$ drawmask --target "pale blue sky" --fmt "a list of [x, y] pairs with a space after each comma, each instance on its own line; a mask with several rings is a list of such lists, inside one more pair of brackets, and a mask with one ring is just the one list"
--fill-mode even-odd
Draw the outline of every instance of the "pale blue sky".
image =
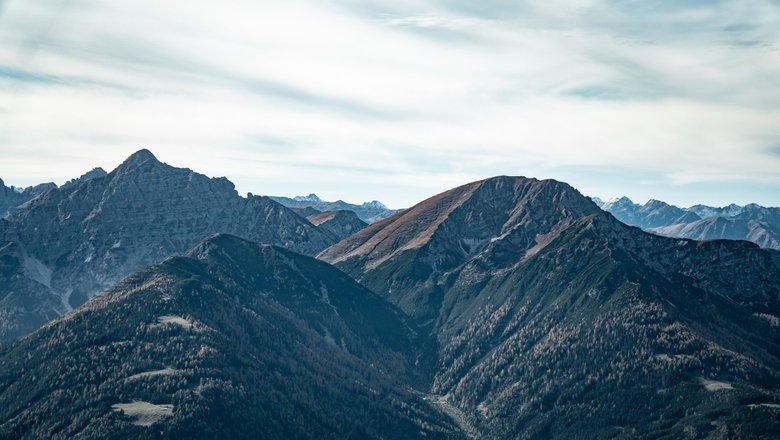
[[566, 180], [586, 194], [606, 198], [625, 194], [640, 203], [652, 197], [680, 205], [746, 203], [780, 206], [780, 2], [773, 0], [701, 1], [529, 0], [525, 1], [401, 0], [392, 2], [347, 0], [223, 1], [0, 0], [0, 176], [7, 184], [24, 185], [51, 180], [61, 183], [97, 165], [110, 170], [136, 149], [147, 147], [164, 162], [231, 179], [241, 193], [292, 195], [316, 192], [324, 198], [358, 202], [377, 198], [392, 207], [404, 207], [459, 184], [503, 173]]

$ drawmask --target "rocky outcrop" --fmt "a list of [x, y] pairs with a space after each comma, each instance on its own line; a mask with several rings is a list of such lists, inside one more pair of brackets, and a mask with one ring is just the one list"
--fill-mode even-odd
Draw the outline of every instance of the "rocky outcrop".
[[0, 219], [8, 217], [13, 212], [21, 205], [38, 196], [56, 187], [55, 183], [46, 183], [33, 186], [22, 189], [17, 187], [6, 187], [1, 178], [0, 180]]
[[[465, 185], [430, 198], [395, 216], [373, 224], [323, 252], [319, 257], [343, 268], [378, 292], [392, 291], [391, 300], [411, 315], [423, 320], [436, 318], [440, 310], [443, 289], [461, 270], [482, 278], [497, 270], [510, 267], [545, 240], [547, 235], [566, 227], [577, 219], [599, 211], [596, 205], [565, 183], [554, 181], [502, 176]], [[479, 275], [473, 269], [479, 267]]]
[[77, 185], [79, 183], [96, 178], [105, 177], [108, 173], [100, 167], [96, 167], [79, 177], [80, 178], [73, 179], [65, 183], [62, 187], [62, 189]]

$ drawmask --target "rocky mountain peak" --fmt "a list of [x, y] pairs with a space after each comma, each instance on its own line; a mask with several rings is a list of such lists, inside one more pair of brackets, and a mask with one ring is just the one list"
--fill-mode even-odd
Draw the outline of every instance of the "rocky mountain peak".
[[642, 208], [655, 209], [672, 206], [662, 201], [654, 199], [649, 199]]
[[373, 200], [373, 201], [363, 203], [361, 206], [366, 208], [379, 209], [388, 209], [386, 205], [377, 200]]
[[[342, 260], [359, 255], [382, 260], [395, 253], [425, 247], [434, 242], [446, 246], [453, 245], [461, 248], [457, 253], [469, 255], [506, 238], [521, 226], [528, 226], [537, 233], [548, 232], [552, 225], [570, 217], [578, 217], [597, 212], [598, 208], [591, 200], [583, 196], [569, 185], [553, 180], [540, 180], [523, 177], [498, 176], [464, 185], [445, 192], [423, 201], [399, 215], [374, 224], [323, 253], [322, 258]], [[526, 245], [533, 241], [533, 234], [520, 240]]]
[[136, 172], [140, 170], [159, 169], [164, 164], [157, 159], [152, 152], [147, 149], [141, 149], [131, 155], [116, 168], [111, 174], [124, 174]]
[[97, 178], [107, 177], [108, 173], [100, 167], [96, 167], [77, 178], [71, 180], [65, 183], [60, 189], [65, 189], [71, 186], [76, 185], [83, 182]]
[[79, 177], [79, 180], [87, 180], [106, 176], [108, 174], [105, 170], [100, 167], [96, 167]]
[[312, 193], [306, 196], [295, 196], [292, 200], [299, 202], [320, 202], [322, 201], [316, 194]]
[[128, 165], [133, 164], [140, 164], [149, 161], [159, 162], [152, 152], [146, 148], [142, 148], [129, 156], [123, 163]]
[[[37, 272], [51, 273], [38, 296], [53, 296], [68, 307], [77, 307], [113, 282], [142, 267], [159, 262], [170, 256], [180, 254], [211, 234], [222, 232], [234, 234], [260, 242], [287, 247], [313, 255], [336, 241], [329, 233], [318, 228], [288, 209], [266, 197], [241, 198], [232, 183], [224, 177], [212, 178], [185, 168], [178, 168], [158, 162], [148, 150], [140, 150], [105, 177], [91, 179], [46, 192], [20, 205], [11, 202], [13, 222], [9, 226], [9, 233], [0, 237], [3, 242], [17, 240], [22, 244]], [[18, 296], [22, 302], [30, 290], [27, 285], [16, 288], [3, 280], [0, 273], [0, 298], [6, 295]], [[33, 309], [20, 307], [0, 321], [32, 321], [25, 315]], [[14, 267], [11, 278], [30, 278], [23, 264]], [[48, 307], [39, 314], [52, 318], [60, 314], [60, 310]], [[17, 336], [22, 332], [6, 333], [0, 325], [0, 339]]]
[[631, 199], [625, 196], [615, 199], [611, 199], [604, 203], [603, 209], [608, 211], [612, 209], [638, 209], [639, 205], [635, 204]]

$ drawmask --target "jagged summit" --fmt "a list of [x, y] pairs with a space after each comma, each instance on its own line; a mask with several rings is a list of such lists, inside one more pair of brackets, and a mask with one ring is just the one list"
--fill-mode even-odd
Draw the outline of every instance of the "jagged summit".
[[[290, 210], [266, 197], [241, 198], [227, 178], [212, 178], [185, 168], [179, 168], [158, 162], [148, 150], [139, 150], [105, 177], [90, 179], [47, 192], [14, 209], [6, 236], [0, 236], [0, 246], [7, 241], [18, 241], [25, 249], [28, 260], [20, 260], [7, 270], [8, 278], [4, 283], [0, 272], [0, 299], [9, 294], [24, 303], [25, 289], [13, 287], [12, 280], [29, 277], [27, 267], [35, 267], [34, 273], [50, 274], [39, 287], [49, 295], [59, 296], [66, 307], [77, 307], [115, 281], [140, 268], [185, 251], [208, 235], [221, 232], [234, 234], [260, 242], [288, 247], [302, 253], [315, 254], [337, 240]], [[31, 313], [51, 319], [61, 314], [59, 309], [32, 310], [36, 307], [14, 307], [0, 319], [0, 340], [25, 334], [20, 331], [5, 331], [21, 321], [33, 321], [24, 314]]]
[[604, 204], [600, 207], [624, 223], [642, 228], [650, 232], [671, 237], [688, 238], [701, 240], [716, 239], [745, 240], [751, 241], [765, 248], [780, 249], [780, 208], [767, 208], [754, 203], [743, 206], [732, 204], [722, 207], [715, 207], [699, 204], [684, 209], [653, 198], [643, 205], [636, 204], [625, 197]]
[[637, 209], [641, 206], [632, 201], [631, 199], [623, 195], [622, 197], [610, 199], [605, 202], [602, 208], [605, 210], [626, 209], [630, 209], [634, 208]]
[[[113, 170], [110, 174], [114, 176], [129, 174], [134, 174], [142, 171], [146, 172], [157, 171], [175, 168], [159, 161], [149, 149], [141, 149], [132, 154]], [[183, 169], [189, 171], [189, 169]]]
[[149, 150], [145, 148], [142, 148], [129, 156], [124, 162], [123, 160], [123, 165], [141, 164], [148, 161], [159, 162], [153, 153]]
[[14, 212], [21, 206], [33, 199], [53, 189], [57, 189], [55, 183], [45, 183], [24, 188], [14, 186], [6, 187], [4, 182], [0, 178], [0, 218], [4, 218], [10, 215]]
[[292, 199], [299, 202], [320, 202], [322, 201], [316, 194], [312, 193], [306, 196], [296, 196]]
[[659, 207], [672, 206], [665, 202], [655, 199], [650, 199], [642, 206], [645, 207]]
[[107, 175], [108, 174], [104, 169], [100, 167], [96, 167], [79, 177], [79, 179], [85, 180], [87, 179], [103, 177]]
[[377, 209], [388, 209], [386, 205], [377, 200], [372, 200], [374, 201], [365, 202], [360, 205], [363, 207]]
[[77, 178], [71, 180], [62, 185], [59, 189], [64, 189], [69, 187], [92, 179], [101, 178], [107, 176], [108, 174], [104, 169], [100, 167], [96, 167]]

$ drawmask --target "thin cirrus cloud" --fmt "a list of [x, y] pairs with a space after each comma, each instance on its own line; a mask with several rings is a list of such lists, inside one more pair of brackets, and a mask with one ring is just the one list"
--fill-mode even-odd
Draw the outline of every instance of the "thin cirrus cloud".
[[665, 199], [676, 204], [746, 202], [780, 205], [780, 157], [777, 153], [780, 123], [780, 8], [770, 0], [657, 2], [585, 0], [515, 2], [443, 0], [379, 2], [291, 0], [287, 2], [228, 1], [150, 2], [11, 0], [0, 6], [0, 178], [19, 186], [52, 179], [60, 183], [98, 164], [109, 170], [134, 150], [146, 146], [168, 163], [230, 178], [242, 192], [291, 195], [316, 191], [325, 198], [359, 201], [378, 198], [395, 207], [407, 206], [431, 194], [469, 181], [501, 173], [567, 180], [588, 195]]

